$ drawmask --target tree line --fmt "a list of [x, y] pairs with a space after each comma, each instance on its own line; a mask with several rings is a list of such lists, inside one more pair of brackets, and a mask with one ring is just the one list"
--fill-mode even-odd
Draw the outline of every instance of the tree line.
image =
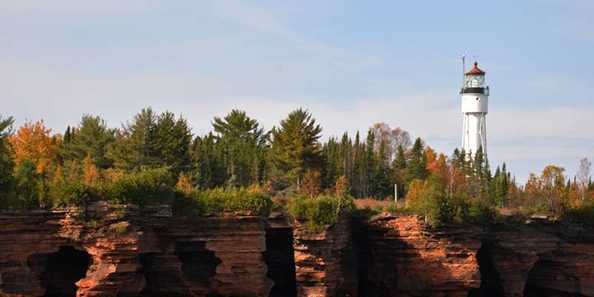
[[28, 122], [14, 130], [12, 118], [0, 118], [0, 206], [7, 208], [17, 206], [29, 208], [55, 206], [64, 194], [61, 190], [74, 181], [95, 185], [118, 180], [131, 173], [154, 169], [164, 169], [172, 175], [178, 187], [185, 189], [241, 188], [258, 187], [276, 196], [289, 197], [296, 194], [315, 197], [321, 194], [341, 192], [357, 198], [393, 199], [395, 194], [406, 201], [407, 206], [425, 213], [435, 210], [451, 219], [461, 218], [480, 208], [527, 208], [553, 212], [557, 210], [580, 206], [594, 198], [588, 159], [582, 160], [581, 171], [573, 180], [564, 177], [562, 168], [552, 165], [546, 168], [540, 176], [532, 175], [525, 185], [518, 185], [504, 163], [493, 171], [481, 150], [471, 156], [457, 149], [449, 156], [436, 152], [420, 138], [412, 139], [408, 131], [382, 123], [374, 124], [362, 136], [359, 132], [321, 140], [322, 128], [310, 112], [303, 109], [294, 110], [270, 130], [265, 130], [259, 122], [240, 110], [233, 110], [223, 117], [215, 117], [212, 121], [212, 130], [204, 135], [194, 135], [187, 120], [170, 112], [158, 113], [146, 107], [119, 128], [112, 128], [99, 116], [83, 115], [78, 124], [66, 127], [63, 133], [53, 133], [42, 121]]

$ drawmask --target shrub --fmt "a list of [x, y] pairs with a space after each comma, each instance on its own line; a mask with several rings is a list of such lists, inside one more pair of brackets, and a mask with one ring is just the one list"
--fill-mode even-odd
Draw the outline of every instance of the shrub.
[[495, 217], [495, 211], [491, 203], [481, 196], [471, 199], [464, 193], [449, 193], [441, 184], [430, 177], [428, 180], [424, 181], [413, 182], [407, 198], [407, 209], [417, 214], [424, 216], [429, 225], [435, 227], [439, 227], [448, 224], [457, 223], [461, 224], [470, 223], [487, 224], [493, 221]]
[[141, 206], [153, 204], [169, 203], [173, 202], [175, 194], [175, 180], [167, 168], [158, 168], [154, 169], [146, 169], [131, 173], [120, 178], [110, 183], [104, 184], [101, 189], [102, 195], [113, 202], [124, 204], [135, 204]]
[[354, 209], [354, 206], [352, 198], [345, 196], [333, 196], [324, 195], [314, 198], [299, 196], [295, 197], [289, 200], [288, 207], [288, 211], [293, 219], [304, 222], [306, 226], [309, 230], [314, 232], [321, 231], [325, 226], [335, 224], [340, 214], [345, 211], [350, 212]]
[[60, 199], [57, 201], [60, 206], [74, 205], [79, 206], [86, 204], [94, 194], [93, 189], [89, 186], [78, 180], [75, 181], [67, 182], [66, 181], [60, 191]]
[[270, 212], [273, 203], [271, 197], [264, 193], [250, 190], [243, 188], [230, 188], [226, 189], [218, 188], [208, 190], [198, 190], [187, 196], [180, 194], [176, 196], [174, 207], [176, 215], [193, 215], [197, 216], [208, 215], [220, 215], [226, 213], [239, 213], [247, 215], [256, 215], [267, 216]]
[[567, 222], [589, 226], [594, 226], [594, 202], [588, 202], [578, 207], [574, 208], [567, 209], [562, 216], [561, 219]]

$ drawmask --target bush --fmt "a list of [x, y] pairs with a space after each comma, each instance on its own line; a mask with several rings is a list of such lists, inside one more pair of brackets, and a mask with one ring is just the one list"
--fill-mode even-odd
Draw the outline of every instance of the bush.
[[60, 206], [64, 206], [73, 205], [80, 206], [86, 204], [94, 194], [94, 192], [92, 188], [78, 180], [77, 181], [65, 182], [59, 190], [59, 200], [55, 201]]
[[479, 197], [470, 199], [465, 193], [457, 193], [449, 194], [441, 184], [430, 178], [430, 179], [412, 184], [410, 194], [407, 198], [407, 209], [419, 215], [424, 216], [428, 224], [434, 227], [439, 227], [444, 225], [456, 223], [461, 224], [474, 223], [483, 224], [487, 224], [493, 221], [495, 217], [495, 211], [492, 205], [484, 198]]
[[172, 203], [175, 196], [175, 180], [167, 168], [158, 168], [156, 169], [146, 169], [128, 174], [119, 179], [109, 183], [104, 184], [101, 188], [102, 195], [108, 200], [122, 204], [135, 204], [141, 206], [153, 204]]
[[332, 225], [336, 223], [339, 215], [343, 212], [351, 212], [354, 208], [354, 206], [352, 198], [345, 196], [334, 196], [322, 195], [315, 198], [311, 198], [302, 196], [295, 197], [289, 200], [288, 207], [288, 211], [293, 219], [304, 222], [309, 230], [313, 232], [321, 231], [325, 226]]
[[562, 216], [562, 220], [571, 223], [584, 225], [589, 226], [594, 226], [594, 202], [589, 202], [584, 204], [579, 207], [567, 209]]
[[270, 212], [273, 203], [271, 197], [265, 193], [250, 191], [244, 188], [231, 188], [227, 189], [218, 188], [210, 190], [198, 190], [187, 196], [178, 193], [174, 204], [174, 208], [176, 215], [192, 215], [196, 216], [211, 215], [220, 215], [226, 213], [238, 213], [248, 215], [254, 215], [267, 216]]

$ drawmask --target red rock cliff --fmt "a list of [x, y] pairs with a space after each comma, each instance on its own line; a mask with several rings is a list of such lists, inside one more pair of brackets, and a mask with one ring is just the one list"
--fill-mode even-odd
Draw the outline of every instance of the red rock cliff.
[[24, 214], [0, 214], [0, 296], [57, 296], [74, 295], [83, 297], [100, 296], [204, 296], [210, 294], [221, 296], [267, 296], [273, 283], [266, 277], [267, 269], [262, 255], [265, 250], [265, 222], [259, 217], [205, 218], [191, 220], [171, 217], [167, 208], [141, 212], [134, 208], [115, 208], [103, 203], [96, 203], [85, 212], [80, 210], [60, 211], [42, 211]]
[[349, 215], [341, 215], [335, 225], [327, 227], [322, 232], [312, 233], [304, 226], [297, 223], [294, 232], [294, 256], [296, 268], [297, 296], [304, 297], [357, 296], [357, 286], [352, 263], [352, 252], [351, 221]]
[[361, 285], [369, 296], [462, 296], [466, 297], [471, 289], [480, 287], [481, 280], [479, 270], [479, 266], [476, 256], [481, 245], [479, 229], [467, 226], [461, 227], [446, 228], [432, 231], [428, 230], [420, 217], [416, 216], [381, 216], [363, 224], [356, 237], [359, 248], [361, 272]]

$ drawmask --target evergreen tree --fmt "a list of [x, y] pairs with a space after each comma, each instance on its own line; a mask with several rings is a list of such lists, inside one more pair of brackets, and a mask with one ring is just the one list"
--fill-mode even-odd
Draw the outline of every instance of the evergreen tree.
[[64, 135], [61, 150], [61, 155], [64, 160], [76, 160], [81, 161], [88, 156], [92, 159], [96, 166], [103, 169], [111, 167], [112, 163], [106, 156], [108, 146], [115, 140], [114, 134], [114, 130], [108, 129], [104, 120], [97, 116], [84, 115], [81, 120], [80, 124], [77, 129], [72, 129], [68, 126]]
[[377, 161], [376, 165], [377, 167], [375, 170], [376, 174], [373, 179], [374, 191], [374, 196], [378, 198], [382, 199], [388, 196], [393, 193], [393, 182], [391, 171], [389, 166], [390, 162], [390, 154], [386, 153], [390, 149], [389, 144], [385, 141], [381, 141], [376, 157]]
[[17, 205], [12, 205], [18, 208], [32, 209], [39, 207], [40, 191], [40, 176], [37, 171], [37, 166], [30, 160], [25, 160], [19, 164], [16, 169], [16, 181]]
[[12, 158], [8, 141], [8, 137], [11, 131], [11, 127], [14, 120], [10, 117], [5, 119], [0, 118], [0, 208], [8, 207], [9, 201], [13, 193], [14, 182], [13, 173], [14, 162]]
[[193, 174], [193, 178], [199, 187], [204, 188], [212, 188], [222, 186], [225, 184], [228, 178], [227, 171], [224, 165], [222, 151], [217, 143], [216, 138], [212, 133], [210, 133], [203, 137], [196, 137], [191, 146], [191, 155]]
[[366, 171], [365, 164], [365, 144], [361, 143], [360, 136], [358, 130], [355, 137], [353, 159], [353, 177], [350, 186], [352, 194], [358, 197], [363, 197], [365, 194], [365, 188], [366, 182], [365, 175]]
[[221, 119], [217, 117], [214, 119], [213, 126], [214, 130], [217, 134], [217, 139], [223, 152], [225, 166], [232, 185], [246, 186], [250, 184], [261, 183], [264, 178], [266, 167], [266, 151], [268, 147], [268, 134], [266, 134], [255, 119], [248, 117], [244, 111], [234, 110]]
[[400, 144], [397, 149], [395, 158], [393, 164], [394, 177], [394, 181], [397, 185], [398, 189], [398, 197], [404, 197], [406, 193], [408, 185], [405, 181], [406, 179], [406, 172], [407, 166], [405, 152], [403, 147]]
[[375, 136], [372, 130], [370, 129], [367, 134], [365, 150], [365, 173], [364, 180], [365, 178], [364, 196], [370, 196], [374, 195], [375, 187], [373, 184], [373, 180], [377, 175], [377, 165], [376, 167], [377, 161], [374, 152]]
[[115, 167], [127, 170], [132, 170], [146, 167], [150, 168], [155, 167], [161, 167], [165, 166], [170, 167], [175, 173], [190, 170], [190, 157], [189, 152], [191, 141], [191, 132], [185, 119], [181, 118], [176, 119], [172, 113], [168, 112], [157, 115], [153, 112], [151, 108], [146, 108], [136, 115], [132, 123], [125, 126], [122, 131], [116, 134], [115, 142], [108, 148], [108, 156], [113, 160]]
[[170, 167], [174, 173], [189, 171], [190, 167], [190, 156], [189, 151], [192, 138], [191, 132], [185, 119], [180, 117], [176, 119], [173, 113], [169, 112], [164, 112], [158, 116], [154, 127], [152, 127], [149, 140], [149, 158], [156, 166], [163, 167], [163, 166]]
[[423, 180], [427, 178], [428, 174], [427, 168], [427, 159], [425, 154], [424, 145], [421, 139], [418, 137], [415, 141], [411, 150], [409, 159], [407, 162], [407, 175], [406, 181], [409, 182], [415, 179]]
[[151, 154], [152, 150], [153, 136], [157, 118], [151, 108], [146, 108], [136, 115], [131, 123], [125, 125], [122, 130], [117, 132], [116, 139], [113, 145], [108, 148], [108, 156], [113, 160], [116, 167], [126, 170], [131, 170], [140, 168], [153, 166], [156, 162]]
[[322, 130], [310, 113], [302, 109], [297, 109], [289, 114], [287, 118], [282, 120], [279, 128], [273, 128], [272, 133], [273, 137], [272, 144], [272, 153], [273, 163], [276, 170], [287, 177], [291, 183], [295, 185], [299, 188], [305, 171], [309, 169], [318, 169], [321, 164], [321, 148], [319, 142], [320, 134]]
[[323, 167], [321, 172], [322, 176], [322, 187], [326, 189], [326, 188], [330, 188], [335, 185], [337, 179], [340, 173], [339, 166], [340, 161], [339, 152], [339, 145], [334, 137], [331, 137], [322, 147]]

